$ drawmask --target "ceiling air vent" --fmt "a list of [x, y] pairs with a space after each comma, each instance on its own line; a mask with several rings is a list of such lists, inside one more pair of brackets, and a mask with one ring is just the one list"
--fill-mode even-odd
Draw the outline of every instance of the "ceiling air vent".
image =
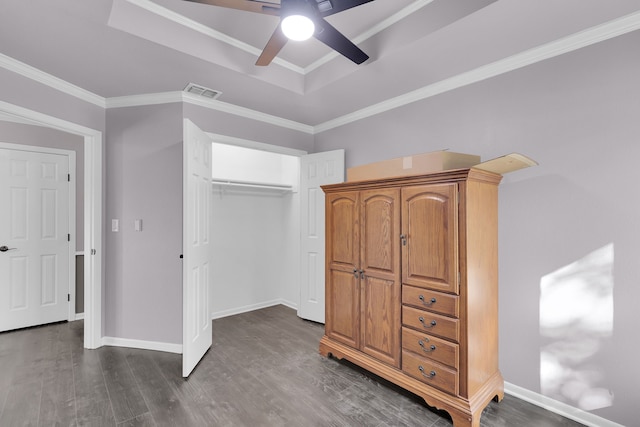
[[218, 91], [201, 86], [191, 83], [190, 83], [182, 90], [185, 92], [190, 93], [211, 99], [216, 99], [223, 93], [220, 91]]

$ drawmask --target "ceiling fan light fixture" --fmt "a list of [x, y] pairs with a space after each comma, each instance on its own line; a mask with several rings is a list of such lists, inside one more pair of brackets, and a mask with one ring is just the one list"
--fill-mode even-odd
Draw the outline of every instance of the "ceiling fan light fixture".
[[309, 17], [303, 15], [293, 14], [287, 16], [282, 19], [281, 26], [282, 31], [285, 35], [288, 38], [295, 41], [303, 41], [309, 39], [313, 34], [315, 30], [315, 26], [313, 22]]

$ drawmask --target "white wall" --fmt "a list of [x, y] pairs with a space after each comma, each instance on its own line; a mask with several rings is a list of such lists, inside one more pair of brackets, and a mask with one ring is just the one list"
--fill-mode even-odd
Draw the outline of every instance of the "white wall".
[[[211, 296], [211, 311], [214, 318], [284, 302], [294, 307], [299, 302], [299, 199], [297, 193], [280, 194], [259, 189], [239, 189], [232, 187], [218, 187], [213, 185], [212, 224], [214, 248], [213, 271], [213, 282]], [[298, 186], [298, 157], [290, 156], [223, 144], [213, 144], [213, 175], [214, 179]]]
[[283, 199], [279, 197], [229, 192], [225, 194], [214, 194], [212, 210], [213, 268], [213, 282], [211, 296], [211, 311], [214, 318], [272, 304], [280, 298], [280, 288], [279, 277], [283, 247], [284, 224], [282, 220], [284, 211]]

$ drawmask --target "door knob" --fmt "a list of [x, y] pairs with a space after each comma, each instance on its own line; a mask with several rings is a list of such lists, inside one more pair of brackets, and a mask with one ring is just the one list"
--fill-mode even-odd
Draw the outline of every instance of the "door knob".
[[0, 246], [0, 252], [8, 252], [6, 251], [17, 249], [15, 248], [7, 248], [9, 247], [2, 245], [4, 246]]

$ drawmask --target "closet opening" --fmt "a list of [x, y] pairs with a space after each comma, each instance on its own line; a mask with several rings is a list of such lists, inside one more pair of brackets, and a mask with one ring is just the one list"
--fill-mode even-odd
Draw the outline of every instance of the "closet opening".
[[213, 252], [210, 309], [213, 320], [219, 318], [280, 304], [296, 309], [299, 317], [324, 323], [324, 194], [319, 186], [344, 181], [344, 150], [311, 154], [298, 150], [258, 143], [243, 146], [217, 141], [216, 135], [212, 135], [212, 190], [211, 219]]
[[300, 156], [214, 142], [212, 146], [212, 207], [213, 279], [210, 306], [213, 319], [280, 304], [298, 309], [299, 281], [300, 222], [299, 215], [299, 172]]

